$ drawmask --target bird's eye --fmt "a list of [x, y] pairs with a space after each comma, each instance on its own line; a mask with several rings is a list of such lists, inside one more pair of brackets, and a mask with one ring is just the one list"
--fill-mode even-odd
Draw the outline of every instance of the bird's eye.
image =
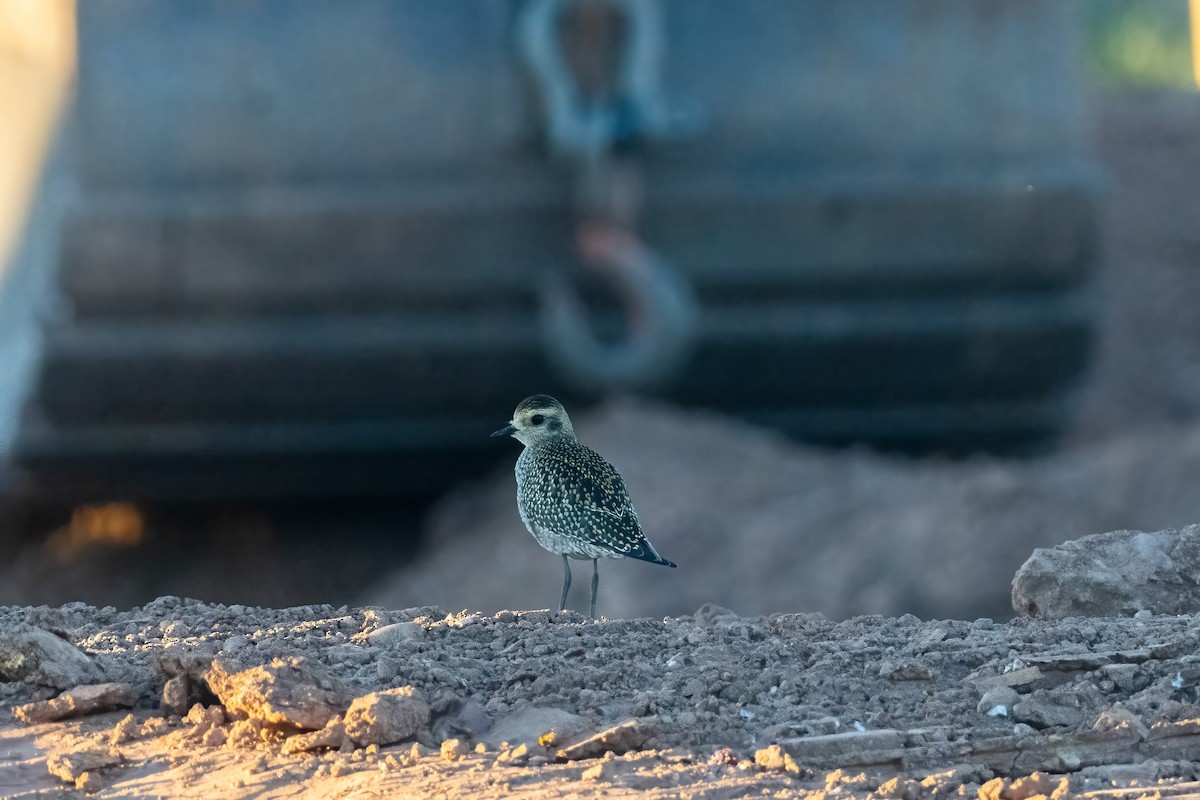
[[545, 416], [541, 414], [536, 414], [531, 417], [530, 422], [535, 426], [543, 424], [545, 421]]

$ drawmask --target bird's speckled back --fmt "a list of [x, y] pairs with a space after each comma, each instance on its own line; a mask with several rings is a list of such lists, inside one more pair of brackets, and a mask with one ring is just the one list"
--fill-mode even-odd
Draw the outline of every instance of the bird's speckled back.
[[525, 449], [517, 460], [516, 470], [518, 505], [523, 521], [545, 549], [576, 558], [629, 557], [655, 562], [662, 560], [645, 539], [623, 481], [614, 468], [594, 451], [569, 436], [559, 436]]

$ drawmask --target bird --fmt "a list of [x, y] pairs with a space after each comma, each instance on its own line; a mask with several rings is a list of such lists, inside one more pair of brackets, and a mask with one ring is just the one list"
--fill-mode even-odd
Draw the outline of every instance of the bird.
[[572, 578], [570, 559], [593, 561], [590, 619], [595, 620], [598, 585], [598, 558], [631, 558], [672, 568], [678, 565], [662, 557], [645, 537], [623, 479], [608, 461], [576, 439], [571, 420], [560, 402], [548, 394], [535, 394], [519, 402], [508, 425], [490, 434], [493, 438], [510, 436], [525, 446], [515, 465], [518, 512], [527, 529], [544, 549], [563, 557], [564, 575], [559, 610], [565, 609]]

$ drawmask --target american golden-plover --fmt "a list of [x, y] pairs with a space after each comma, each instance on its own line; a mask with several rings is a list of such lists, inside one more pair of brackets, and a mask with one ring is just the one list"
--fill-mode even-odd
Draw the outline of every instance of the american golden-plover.
[[605, 459], [577, 440], [570, 420], [562, 405], [550, 395], [536, 394], [520, 402], [507, 426], [493, 433], [491, 437], [512, 436], [526, 447], [516, 461], [517, 505], [523, 523], [544, 549], [562, 556], [565, 571], [559, 610], [564, 609], [572, 578], [569, 559], [592, 560], [591, 619], [595, 619], [599, 558], [631, 558], [674, 568], [676, 564], [661, 557], [642, 533], [641, 526], [621, 476]]

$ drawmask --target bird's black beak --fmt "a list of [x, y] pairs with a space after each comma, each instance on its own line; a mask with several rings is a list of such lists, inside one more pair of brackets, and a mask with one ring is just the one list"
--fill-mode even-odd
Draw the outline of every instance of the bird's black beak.
[[490, 438], [496, 438], [506, 436], [510, 436], [516, 432], [516, 427], [510, 423], [503, 428], [492, 433]]

